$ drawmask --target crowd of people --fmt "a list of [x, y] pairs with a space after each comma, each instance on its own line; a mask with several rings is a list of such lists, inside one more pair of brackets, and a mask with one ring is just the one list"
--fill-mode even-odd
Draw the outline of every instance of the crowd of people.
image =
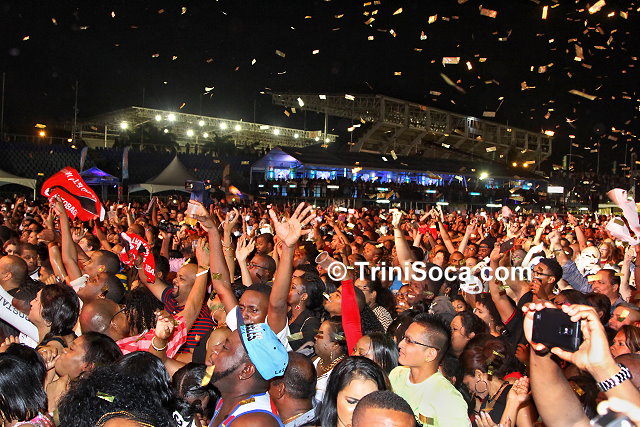
[[[387, 209], [315, 209], [310, 205], [212, 202], [209, 207], [193, 202], [157, 199], [147, 204], [107, 202], [105, 221], [70, 219], [62, 199], [30, 201], [20, 198], [2, 202], [0, 277], [0, 416], [3, 426], [320, 426], [325, 427], [368, 426], [587, 426], [606, 410], [640, 424], [640, 309], [635, 285], [640, 279], [640, 249], [613, 237], [608, 230], [609, 216], [587, 213], [582, 216], [512, 212], [422, 212]], [[514, 271], [518, 268], [531, 273], [523, 277], [497, 275], [498, 270]], [[462, 271], [471, 271], [480, 291], [472, 291]], [[423, 278], [411, 273], [417, 264], [427, 271]], [[345, 265], [345, 274], [337, 278], [334, 265]]]

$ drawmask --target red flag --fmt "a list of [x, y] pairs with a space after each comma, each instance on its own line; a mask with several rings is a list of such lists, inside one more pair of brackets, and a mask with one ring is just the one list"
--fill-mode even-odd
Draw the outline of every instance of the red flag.
[[51, 198], [55, 196], [60, 197], [69, 216], [72, 220], [77, 217], [83, 221], [87, 221], [97, 217], [102, 221], [105, 215], [105, 210], [99, 199], [93, 190], [85, 183], [76, 170], [70, 167], [66, 167], [45, 181], [41, 190], [41, 195]]
[[126, 241], [124, 247], [120, 255], [120, 260], [125, 264], [132, 267], [134, 267], [139, 254], [143, 257], [143, 265], [145, 274], [149, 283], [155, 283], [155, 259], [147, 242], [135, 233], [127, 232], [122, 232], [121, 237]]

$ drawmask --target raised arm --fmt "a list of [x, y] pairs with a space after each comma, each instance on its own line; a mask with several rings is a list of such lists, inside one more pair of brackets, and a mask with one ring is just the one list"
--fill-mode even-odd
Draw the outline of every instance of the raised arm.
[[231, 287], [231, 280], [224, 257], [221, 237], [217, 227], [214, 222], [212, 216], [208, 214], [205, 208], [202, 205], [198, 214], [193, 216], [200, 222], [200, 225], [207, 231], [210, 254], [209, 253], [210, 265], [210, 274], [212, 281], [213, 287], [222, 302], [227, 313], [237, 306], [238, 302]]
[[456, 250], [452, 242], [449, 234], [444, 225], [439, 219], [437, 222], [441, 238], [443, 239], [443, 242], [449, 253], [452, 254]]
[[247, 287], [253, 285], [252, 280], [248, 266], [247, 259], [250, 254], [255, 248], [255, 240], [250, 238], [250, 241], [246, 235], [242, 235], [238, 240], [238, 244], [236, 250], [236, 258], [241, 272], [243, 285]]
[[[496, 278], [492, 277], [489, 282], [489, 288], [491, 297], [501, 318], [502, 322], [508, 322], [512, 316], [515, 309], [509, 300], [504, 290]], [[492, 273], [496, 271], [500, 261], [504, 255], [500, 253], [499, 245], [496, 245], [490, 255], [490, 265]]]
[[395, 245], [398, 259], [400, 266], [405, 266], [409, 265], [414, 261], [413, 257], [413, 253], [410, 249], [409, 245], [405, 237], [403, 232], [400, 227], [400, 222], [403, 214], [399, 211], [393, 211], [392, 223], [395, 241]]
[[295, 248], [301, 236], [312, 231], [311, 229], [303, 230], [303, 227], [310, 223], [316, 216], [312, 211], [312, 206], [300, 203], [290, 218], [284, 221], [278, 221], [274, 211], [269, 210], [269, 214], [274, 224], [275, 231], [277, 236], [283, 243], [283, 252], [274, 278], [273, 285], [269, 300], [268, 317], [268, 321], [269, 325], [273, 331], [278, 332], [282, 331], [285, 327], [287, 323], [287, 298], [290, 286], [291, 279], [293, 272], [293, 261]]
[[54, 210], [59, 217], [61, 232], [61, 248], [62, 260], [70, 281], [72, 281], [82, 276], [82, 272], [78, 265], [78, 255], [75, 243], [73, 240], [68, 217], [62, 201], [59, 197], [54, 198]]

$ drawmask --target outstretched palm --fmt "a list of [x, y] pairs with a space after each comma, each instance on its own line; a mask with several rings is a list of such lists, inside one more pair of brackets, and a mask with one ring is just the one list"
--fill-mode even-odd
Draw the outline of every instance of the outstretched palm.
[[305, 206], [305, 203], [300, 203], [290, 218], [279, 221], [276, 216], [275, 212], [273, 210], [269, 210], [269, 215], [273, 222], [277, 237], [288, 247], [293, 247], [298, 241], [303, 234], [307, 234], [312, 229], [304, 230], [302, 228], [315, 218], [315, 213], [312, 212], [312, 205]]

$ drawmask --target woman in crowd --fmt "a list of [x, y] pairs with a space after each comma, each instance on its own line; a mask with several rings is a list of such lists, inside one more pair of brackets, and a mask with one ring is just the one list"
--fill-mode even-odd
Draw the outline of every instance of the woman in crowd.
[[393, 296], [389, 290], [382, 287], [382, 283], [378, 280], [371, 280], [370, 276], [362, 278], [358, 278], [353, 284], [360, 289], [364, 293], [366, 302], [386, 332], [393, 319], [392, 318], [395, 313], [394, 307], [395, 303]]
[[28, 319], [37, 327], [40, 339], [39, 347], [47, 346], [53, 349], [57, 352], [67, 347], [75, 339], [75, 335], [73, 331], [79, 316], [79, 299], [75, 291], [70, 286], [59, 284], [54, 284], [50, 285], [45, 285], [37, 294], [35, 299], [31, 303]]
[[313, 341], [314, 336], [320, 325], [320, 317], [318, 313], [322, 308], [324, 284], [318, 275], [311, 273], [305, 273], [301, 275], [292, 277], [291, 284], [287, 300], [289, 308], [289, 326], [290, 334], [289, 343], [295, 352], [304, 344]]
[[476, 315], [467, 311], [463, 311], [456, 315], [451, 322], [451, 347], [450, 351], [457, 357], [461, 355], [468, 342], [477, 335], [490, 332], [487, 324]]
[[488, 293], [479, 294], [476, 301], [476, 305], [473, 313], [477, 316], [488, 326], [490, 334], [494, 336], [500, 336], [504, 326], [501, 320], [498, 312], [492, 299]]
[[488, 414], [494, 423], [506, 423], [508, 418], [520, 427], [532, 426], [534, 422], [533, 413], [528, 407], [521, 408], [522, 404], [528, 399], [528, 380], [525, 376], [521, 378], [513, 385], [504, 379], [509, 374], [515, 370], [515, 361], [512, 355], [513, 351], [501, 339], [488, 336], [479, 336], [468, 344], [460, 358], [463, 372], [463, 382], [476, 399], [476, 405], [475, 410], [478, 414], [482, 412]]
[[632, 325], [623, 325], [618, 331], [613, 339], [613, 343], [610, 348], [612, 354], [614, 358], [623, 354], [636, 353], [640, 352], [640, 328]]
[[350, 427], [353, 411], [361, 398], [375, 391], [386, 390], [390, 388], [388, 377], [380, 367], [367, 358], [356, 356], [345, 359], [336, 366], [331, 374], [319, 413], [320, 425], [324, 427]]
[[[178, 410], [174, 414], [174, 419], [178, 420], [180, 426], [199, 425], [207, 425], [214, 412], [215, 405], [218, 397], [211, 383], [203, 384], [203, 380], [206, 374], [205, 366], [197, 363], [189, 363], [177, 371], [172, 378], [172, 388], [178, 400]], [[179, 414], [179, 418], [175, 416]]]
[[315, 338], [314, 348], [317, 358], [313, 361], [316, 368], [317, 379], [315, 400], [318, 402], [322, 401], [330, 374], [334, 367], [348, 355], [346, 339], [343, 328], [341, 318], [337, 317], [332, 318], [324, 321], [321, 325]]
[[360, 356], [368, 358], [379, 365], [387, 374], [398, 365], [398, 347], [391, 337], [387, 334], [378, 332], [374, 332], [363, 336], [357, 342], [355, 351], [353, 353], [354, 356]]
[[53, 427], [54, 423], [47, 413], [47, 397], [42, 382], [31, 365], [17, 357], [12, 355], [0, 354], [0, 419], [1, 425], [35, 427]]

